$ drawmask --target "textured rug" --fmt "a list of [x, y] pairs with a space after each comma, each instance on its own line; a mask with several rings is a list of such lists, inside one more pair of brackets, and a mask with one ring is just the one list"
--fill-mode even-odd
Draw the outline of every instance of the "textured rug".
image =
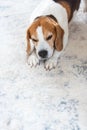
[[30, 14], [31, 14], [37, 4], [39, 4], [40, 0], [34, 0], [36, 1], [30, 0], [13, 0], [15, 1], [9, 0], [0, 0], [0, 130], [87, 130], [87, 14], [80, 11], [78, 13], [71, 24], [69, 30], [70, 31], [69, 36], [69, 41], [67, 46], [65, 50], [58, 60], [58, 64], [56, 69], [49, 71], [45, 71], [43, 63], [35, 68], [31, 68], [27, 65], [26, 60], [26, 41], [25, 39], [27, 26], [28, 28]]

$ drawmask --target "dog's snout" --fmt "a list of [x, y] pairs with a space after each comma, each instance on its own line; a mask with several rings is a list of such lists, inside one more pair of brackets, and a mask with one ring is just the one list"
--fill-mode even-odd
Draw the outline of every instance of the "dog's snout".
[[42, 51], [38, 51], [40, 52], [38, 53], [41, 58], [46, 58], [48, 53], [47, 50], [40, 50]]

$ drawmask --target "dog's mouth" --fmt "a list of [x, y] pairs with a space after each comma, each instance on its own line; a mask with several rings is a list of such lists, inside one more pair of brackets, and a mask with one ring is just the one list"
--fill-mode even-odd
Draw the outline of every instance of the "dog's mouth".
[[48, 58], [40, 58], [39, 56], [39, 60], [44, 61], [50, 59]]
[[40, 57], [37, 53], [37, 56], [40, 61], [44, 61], [50, 58], [51, 57], [46, 56], [48, 57]]

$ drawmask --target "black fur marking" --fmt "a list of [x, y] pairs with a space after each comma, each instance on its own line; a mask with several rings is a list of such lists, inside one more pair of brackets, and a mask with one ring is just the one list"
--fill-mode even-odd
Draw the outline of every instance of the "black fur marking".
[[[50, 18], [54, 20], [56, 23], [57, 21], [57, 20], [54, 16], [50, 14], [51, 15], [45, 15], [45, 16]], [[39, 16], [34, 19], [35, 20], [36, 20], [44, 16], [44, 15], [40, 16]]]
[[57, 20], [54, 16], [50, 14], [51, 15], [46, 15], [46, 16], [51, 18], [52, 19], [56, 22], [57, 22]]
[[64, 1], [68, 3], [70, 6], [73, 13], [74, 11], [79, 9], [79, 7], [81, 0], [54, 0], [52, 1], [59, 2]]

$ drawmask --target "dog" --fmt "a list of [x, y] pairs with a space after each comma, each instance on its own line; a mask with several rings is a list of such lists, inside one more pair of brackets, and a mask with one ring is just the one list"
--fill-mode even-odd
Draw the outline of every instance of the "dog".
[[41, 62], [39, 61], [44, 61], [44, 68], [45, 66], [46, 70], [50, 70], [56, 67], [57, 66], [58, 58], [63, 51], [66, 46], [68, 42], [68, 25], [72, 18], [74, 14], [74, 12], [78, 10], [80, 5], [80, 0], [43, 0], [39, 5], [34, 11], [31, 16], [30, 20], [30, 24], [27, 30], [26, 39], [27, 37], [27, 50], [26, 50], [28, 58], [28, 63], [31, 67], [34, 66], [35, 66]]

